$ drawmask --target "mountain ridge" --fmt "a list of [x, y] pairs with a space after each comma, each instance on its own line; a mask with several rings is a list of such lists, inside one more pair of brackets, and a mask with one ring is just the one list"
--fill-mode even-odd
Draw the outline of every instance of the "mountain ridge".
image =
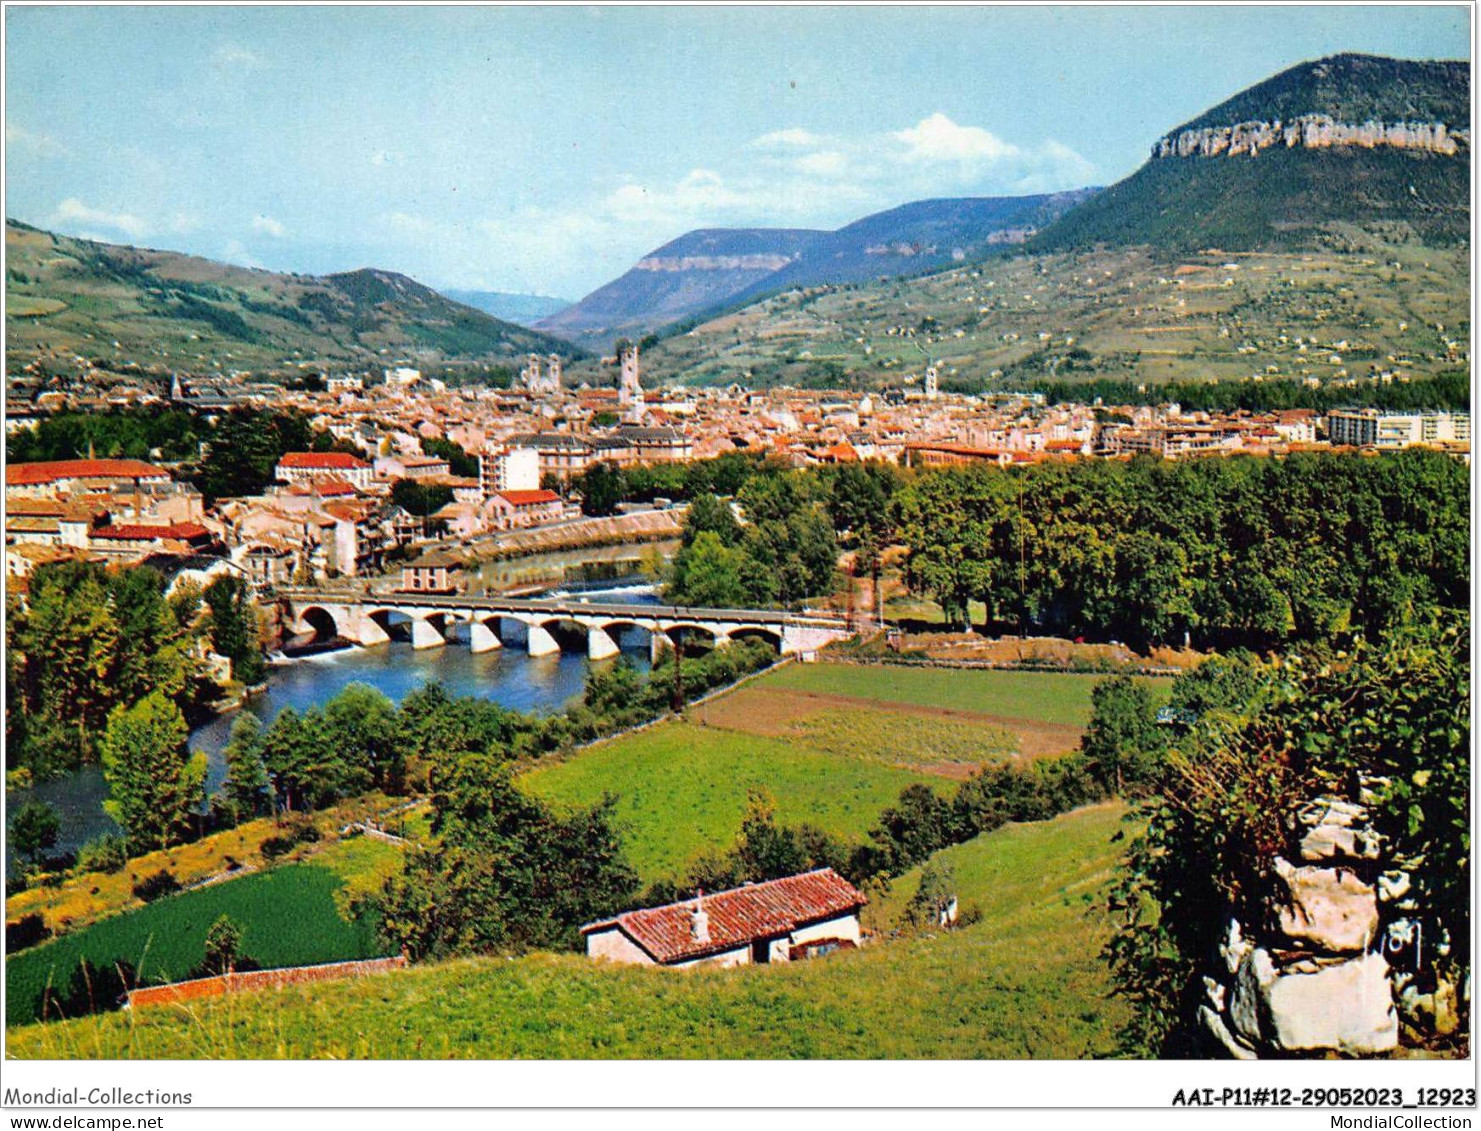
[[554, 316], [537, 322], [537, 327], [597, 347], [613, 335], [658, 333], [710, 317], [787, 288], [854, 283], [887, 276], [924, 274], [986, 253], [994, 247], [1021, 243], [1036, 230], [1096, 190], [1078, 189], [1065, 192], [1014, 197], [928, 198], [872, 213], [833, 231], [802, 229], [695, 229], [644, 255], [630, 270]]
[[1168, 132], [1151, 147], [1151, 158], [1126, 178], [1062, 216], [1028, 243], [1028, 251], [1083, 251], [1095, 246], [1155, 245], [1175, 255], [1210, 246], [1239, 251], [1354, 246], [1367, 238], [1451, 245], [1469, 238], [1469, 69], [1465, 65], [1346, 54], [1297, 64], [1240, 92]]
[[568, 342], [500, 320], [449, 298], [403, 274], [370, 267], [316, 277], [238, 266], [182, 253], [69, 237], [7, 219], [7, 367], [20, 368], [41, 355], [69, 353], [110, 362], [160, 365], [192, 371], [283, 369], [306, 363], [378, 366], [393, 358], [441, 362], [513, 363], [531, 350], [579, 357], [581, 350]]

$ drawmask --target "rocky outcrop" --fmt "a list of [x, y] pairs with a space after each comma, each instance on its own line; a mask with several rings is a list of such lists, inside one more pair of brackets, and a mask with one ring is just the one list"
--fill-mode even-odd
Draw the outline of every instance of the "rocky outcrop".
[[1248, 121], [1232, 125], [1191, 129], [1160, 139], [1152, 149], [1152, 157], [1161, 159], [1179, 157], [1257, 156], [1263, 150], [1275, 147], [1317, 149], [1339, 147], [1406, 149], [1454, 156], [1469, 150], [1469, 130], [1449, 128], [1444, 122], [1382, 122], [1344, 123], [1323, 114], [1307, 114], [1285, 121]]
[[674, 257], [650, 256], [639, 261], [633, 269], [641, 271], [675, 272], [703, 270], [744, 271], [776, 271], [793, 262], [796, 257], [780, 254], [749, 254], [745, 255], [695, 255]]
[[1242, 1059], [1328, 1052], [1350, 1055], [1377, 1055], [1397, 1048], [1399, 1033], [1395, 972], [1389, 967], [1386, 923], [1405, 931], [1405, 910], [1398, 901], [1408, 889], [1407, 874], [1382, 870], [1382, 844], [1365, 807], [1340, 798], [1323, 796], [1297, 810], [1289, 824], [1296, 861], [1277, 855], [1268, 869], [1252, 924], [1231, 916], [1214, 968], [1204, 979], [1205, 996], [1198, 1017], [1205, 1032], [1230, 1055]]

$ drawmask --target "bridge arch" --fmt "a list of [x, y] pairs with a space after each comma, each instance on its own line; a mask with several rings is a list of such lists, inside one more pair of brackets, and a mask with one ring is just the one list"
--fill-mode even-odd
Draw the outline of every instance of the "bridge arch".
[[749, 625], [732, 630], [728, 635], [728, 639], [732, 641], [759, 640], [766, 642], [778, 653], [782, 652], [784, 641], [783, 633], [780, 628], [760, 625]]
[[343, 636], [340, 623], [332, 610], [320, 605], [311, 605], [300, 610], [295, 627], [295, 634], [300, 635], [313, 632], [312, 644], [327, 643]]
[[725, 634], [716, 628], [697, 622], [682, 621], [661, 624], [661, 630], [669, 645], [679, 650], [681, 654], [692, 655], [702, 653], [724, 645], [726, 638]]

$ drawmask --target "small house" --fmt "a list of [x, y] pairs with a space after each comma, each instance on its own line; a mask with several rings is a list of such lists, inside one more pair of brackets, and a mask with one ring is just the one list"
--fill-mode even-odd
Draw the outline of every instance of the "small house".
[[403, 566], [402, 591], [441, 594], [450, 594], [462, 589], [464, 565], [461, 559], [450, 553], [438, 549], [423, 554], [418, 558]]
[[700, 893], [695, 899], [629, 912], [582, 927], [588, 956], [628, 964], [655, 965], [678, 968], [703, 964], [728, 966], [801, 960], [859, 945], [860, 936], [859, 912], [868, 900], [830, 867], [711, 894]]

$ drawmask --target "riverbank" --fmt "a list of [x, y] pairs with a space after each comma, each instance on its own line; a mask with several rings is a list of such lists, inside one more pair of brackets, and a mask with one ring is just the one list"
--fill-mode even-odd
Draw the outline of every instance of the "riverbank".
[[676, 509], [581, 519], [570, 522], [524, 530], [511, 531], [473, 542], [470, 547], [477, 560], [500, 560], [528, 555], [634, 543], [666, 541], [680, 537], [685, 511]]

